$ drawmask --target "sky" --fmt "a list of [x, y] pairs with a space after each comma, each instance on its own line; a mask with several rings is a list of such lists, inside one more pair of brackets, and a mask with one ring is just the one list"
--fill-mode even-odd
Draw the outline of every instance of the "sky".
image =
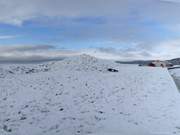
[[180, 57], [180, 0], [0, 0], [0, 60], [17, 59], [25, 58], [30, 59], [38, 59], [57, 58], [65, 55], [75, 55], [85, 53], [102, 58], [123, 60], [146, 59], [170, 59]]

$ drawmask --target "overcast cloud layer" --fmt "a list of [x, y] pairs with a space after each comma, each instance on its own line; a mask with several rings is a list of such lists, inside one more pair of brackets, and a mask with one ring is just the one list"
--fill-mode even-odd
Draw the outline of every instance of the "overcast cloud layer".
[[[54, 57], [59, 56], [59, 50], [55, 48], [50, 48], [53, 46], [37, 46], [35, 45], [41, 43], [46, 44], [52, 44], [58, 48], [58, 47], [71, 49], [81, 53], [82, 51], [105, 58], [128, 59], [152, 59], [156, 58], [168, 59], [178, 57], [180, 57], [180, 1], [178, 0], [0, 0], [0, 30], [0, 43], [0, 56], [2, 59], [6, 57], [15, 56], [42, 57], [40, 58]], [[11, 46], [11, 44], [19, 44], [19, 46]], [[34, 44], [33, 46], [26, 46], [26, 44]], [[24, 45], [20, 47], [20, 43]]]
[[158, 21], [162, 21], [164, 23], [175, 23], [179, 24], [180, 18], [177, 16], [180, 9], [179, 4], [179, 0], [137, 0], [139, 1], [131, 0], [109, 0], [111, 1], [103, 0], [75, 0], [77, 1], [71, 0], [1, 0], [0, 3], [0, 22], [7, 23], [17, 25], [22, 25], [23, 22], [39, 17], [43, 16], [50, 17], [66, 17], [95, 16], [103, 16], [112, 17], [112, 16], [124, 18], [132, 17], [137, 15], [141, 20], [148, 19], [154, 19]]

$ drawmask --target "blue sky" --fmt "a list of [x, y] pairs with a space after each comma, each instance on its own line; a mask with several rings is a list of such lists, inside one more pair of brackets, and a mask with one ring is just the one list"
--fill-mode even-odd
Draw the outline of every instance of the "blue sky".
[[[177, 33], [175, 32], [171, 32], [167, 28], [160, 24], [155, 21], [150, 21], [138, 22], [135, 18], [127, 20], [128, 29], [131, 29], [126, 31], [126, 28], [121, 24], [121, 20], [116, 20], [112, 23], [115, 23], [117, 27], [110, 26], [109, 22], [107, 22], [106, 17], [89, 17], [84, 17], [70, 19], [65, 18], [59, 19], [52, 19], [47, 22], [43, 23], [44, 18], [36, 19], [38, 20], [28, 21], [24, 22], [21, 26], [8, 24], [0, 24], [0, 36], [9, 35], [11, 38], [1, 38], [1, 44], [4, 45], [46, 45], [48, 44], [56, 46], [59, 48], [77, 49], [81, 48], [102, 47], [128, 48], [130, 47], [131, 42], [158, 42], [162, 40], [165, 40], [169, 38], [175, 37]], [[135, 31], [137, 28], [141, 28], [137, 32]], [[56, 24], [52, 23], [56, 20]], [[113, 27], [111, 28], [108, 29], [108, 27]]]
[[[80, 52], [90, 50], [89, 52], [95, 51], [104, 55], [111, 52], [111, 56], [116, 55], [116, 58], [132, 58], [137, 57], [137, 59], [145, 59], [160, 58], [167, 59], [176, 57], [180, 57], [180, 17], [178, 13], [180, 12], [180, 4], [178, 0], [140, 0], [136, 1], [132, 0], [113, 0], [109, 1], [101, 0], [78, 0], [74, 1], [70, 0], [30, 0], [32, 1], [24, 0], [0, 0], [0, 47], [2, 48], [20, 46], [38, 46], [49, 45], [53, 46], [55, 52], [56, 51], [62, 49], [76, 50]], [[107, 50], [109, 47], [109, 51], [102, 52], [102, 50]], [[7, 51], [3, 53], [7, 55]], [[47, 48], [47, 55], [49, 50]], [[170, 51], [171, 48], [175, 49]]]

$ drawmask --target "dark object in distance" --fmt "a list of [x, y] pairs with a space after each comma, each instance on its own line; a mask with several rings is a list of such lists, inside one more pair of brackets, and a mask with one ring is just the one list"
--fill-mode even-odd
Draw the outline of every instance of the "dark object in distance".
[[118, 70], [110, 68], [106, 69], [110, 72], [118, 72]]

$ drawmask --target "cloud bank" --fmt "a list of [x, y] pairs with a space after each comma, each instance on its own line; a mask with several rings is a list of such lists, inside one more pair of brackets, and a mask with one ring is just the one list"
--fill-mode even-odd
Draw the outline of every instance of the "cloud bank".
[[171, 41], [162, 43], [156, 47], [149, 50], [145, 48], [141, 47], [134, 49], [125, 49], [105, 48], [93, 48], [76, 50], [72, 51], [72, 50], [61, 49], [57, 49], [57, 48], [51, 45], [47, 45], [27, 46], [23, 45], [15, 46], [10, 46], [4, 47], [6, 46], [0, 46], [0, 63], [3, 62], [40, 62], [52, 60], [59, 60], [63, 59], [67, 57], [72, 57], [77, 55], [86, 54], [97, 57], [98, 58], [105, 59], [120, 60], [124, 61], [131, 60], [147, 60], [158, 59], [165, 60], [175, 58], [179, 53], [180, 55], [180, 45], [179, 47], [180, 40], [175, 40], [177, 41]]
[[42, 45], [32, 46], [18, 45], [20, 46], [14, 45], [16, 46], [0, 46], [0, 62], [39, 62], [53, 60], [60, 60], [66, 57], [78, 55], [80, 54], [79, 52], [67, 50], [60, 49], [60, 50], [55, 49], [55, 47], [51, 45]]

